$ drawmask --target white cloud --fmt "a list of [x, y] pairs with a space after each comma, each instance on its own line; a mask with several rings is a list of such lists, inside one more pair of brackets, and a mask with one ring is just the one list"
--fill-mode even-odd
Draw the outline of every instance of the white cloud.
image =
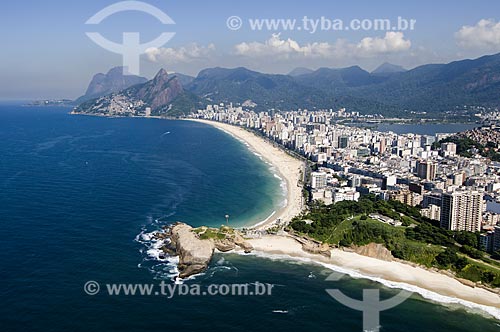
[[383, 54], [395, 53], [408, 50], [411, 46], [410, 40], [405, 40], [402, 32], [387, 32], [384, 37], [368, 37], [364, 38], [357, 44], [347, 42], [346, 40], [338, 39], [334, 43], [320, 42], [308, 43], [301, 45], [296, 41], [290, 38], [286, 39], [281, 39], [280, 34], [274, 34], [267, 40], [263, 43], [259, 42], [243, 42], [234, 46], [235, 54], [250, 57], [260, 57], [273, 56], [287, 59], [292, 57], [297, 58], [333, 58], [356, 57], [370, 57]]
[[481, 19], [476, 25], [472, 26], [462, 26], [460, 30], [456, 32], [455, 36], [460, 46], [466, 48], [474, 48], [497, 49], [500, 47], [500, 23], [492, 19]]
[[381, 54], [394, 53], [408, 50], [411, 46], [411, 42], [404, 39], [404, 34], [401, 32], [387, 32], [383, 39], [378, 37], [374, 38], [368, 37], [362, 39], [356, 46], [357, 50], [358, 50], [368, 55], [376, 55]]
[[314, 43], [301, 46], [295, 41], [289, 38], [285, 40], [281, 39], [279, 34], [273, 34], [270, 38], [263, 43], [257, 42], [251, 42], [247, 43], [245, 42], [235, 45], [235, 53], [239, 55], [252, 56], [257, 56], [280, 55], [286, 57], [293, 54], [298, 54], [306, 56], [310, 55], [312, 56], [321, 54], [326, 49], [327, 49], [331, 46], [326, 43]]
[[165, 64], [188, 63], [197, 60], [201, 60], [205, 59], [209, 57], [213, 54], [215, 50], [215, 44], [210, 44], [206, 46], [201, 46], [195, 43], [191, 43], [191, 44], [177, 48], [148, 48], [145, 52], [149, 60], [153, 62], [157, 62]]

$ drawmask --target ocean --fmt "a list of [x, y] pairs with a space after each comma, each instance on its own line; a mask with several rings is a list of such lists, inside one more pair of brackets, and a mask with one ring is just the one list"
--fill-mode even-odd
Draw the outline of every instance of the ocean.
[[[189, 285], [274, 283], [272, 295], [258, 296], [207, 296], [179, 295], [174, 297], [129, 295], [110, 296], [104, 293], [104, 285], [113, 283], [156, 284], [162, 281], [172, 284], [173, 264], [160, 257], [148, 234], [176, 220], [194, 225], [220, 226], [228, 213], [230, 226], [243, 227], [263, 220], [283, 204], [284, 196], [280, 180], [273, 174], [274, 170], [240, 142], [220, 130], [198, 123], [138, 118], [105, 118], [69, 115], [66, 108], [25, 107], [3, 104], [0, 108], [0, 300], [0, 331], [139, 331], [174, 330], [195, 331], [362, 331], [362, 314], [338, 303], [326, 293], [326, 289], [339, 289], [347, 295], [360, 299], [364, 288], [380, 289], [383, 297], [390, 297], [399, 292], [370, 280], [343, 276], [337, 281], [324, 280], [333, 272], [321, 266], [287, 259], [234, 254], [216, 254], [207, 272], [183, 283]], [[415, 295], [400, 305], [380, 314], [381, 331], [500, 331], [499, 321], [457, 305], [442, 305]], [[93, 296], [84, 293], [84, 284], [91, 280], [101, 284], [101, 292]]]

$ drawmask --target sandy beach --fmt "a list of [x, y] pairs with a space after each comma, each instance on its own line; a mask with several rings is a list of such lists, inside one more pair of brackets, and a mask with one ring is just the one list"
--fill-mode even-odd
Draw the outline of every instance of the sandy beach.
[[249, 146], [249, 148], [259, 154], [265, 160], [275, 167], [280, 177], [285, 180], [287, 194], [286, 205], [279, 209], [265, 221], [257, 220], [254, 227], [258, 229], [262, 229], [270, 227], [279, 219], [283, 222], [287, 222], [302, 212], [302, 188], [299, 184], [303, 171], [303, 162], [289, 155], [281, 149], [274, 146], [251, 132], [239, 127], [219, 122], [196, 119], [190, 119], [188, 120], [204, 123], [215, 127], [222, 130], [243, 141]]
[[[447, 275], [398, 261], [385, 261], [337, 249], [332, 250], [331, 258], [302, 251], [302, 245], [291, 237], [270, 235], [248, 240], [254, 248], [254, 254], [270, 257], [299, 260], [320, 264], [331, 270], [348, 274], [353, 277], [371, 279], [392, 288], [399, 288], [418, 293], [427, 299], [442, 303], [457, 304], [476, 310], [480, 310], [500, 320], [500, 296], [482, 288], [468, 286]], [[301, 175], [303, 163], [253, 133], [238, 127], [223, 123], [204, 120], [191, 120], [211, 125], [224, 131], [243, 141], [263, 158], [276, 167], [281, 177], [286, 180], [287, 190], [287, 204], [267, 220], [258, 224], [256, 228], [265, 228], [270, 226], [278, 220], [288, 221], [301, 212], [302, 206], [301, 187], [297, 185]]]
[[256, 255], [280, 258], [301, 260], [318, 263], [333, 271], [345, 273], [357, 278], [367, 278], [381, 283], [392, 288], [399, 288], [418, 293], [427, 299], [442, 303], [459, 304], [472, 309], [483, 311], [500, 320], [500, 296], [482, 288], [464, 285], [457, 280], [437, 272], [396, 261], [385, 261], [337, 249], [332, 250], [331, 258], [304, 252], [300, 243], [290, 237], [270, 235], [255, 239], [248, 240], [254, 247]]

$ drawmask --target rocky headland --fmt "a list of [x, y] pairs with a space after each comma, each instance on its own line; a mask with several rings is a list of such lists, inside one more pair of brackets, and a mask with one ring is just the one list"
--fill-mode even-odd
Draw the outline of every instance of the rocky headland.
[[180, 278], [185, 278], [204, 271], [208, 266], [215, 251], [226, 252], [239, 248], [248, 253], [254, 249], [251, 244], [245, 240], [240, 232], [230, 227], [222, 226], [219, 228], [211, 228], [203, 226], [198, 228], [194, 228], [184, 223], [179, 222], [166, 228], [164, 233], [159, 233], [155, 236], [169, 238], [170, 242], [161, 248], [165, 254], [179, 256], [178, 270]]

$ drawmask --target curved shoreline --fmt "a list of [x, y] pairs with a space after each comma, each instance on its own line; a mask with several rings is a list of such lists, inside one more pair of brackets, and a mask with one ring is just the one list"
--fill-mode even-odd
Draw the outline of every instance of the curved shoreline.
[[321, 265], [330, 270], [348, 275], [354, 278], [359, 278], [371, 280], [390, 288], [402, 289], [416, 293], [426, 299], [439, 304], [456, 305], [482, 312], [500, 321], [500, 296], [483, 288], [466, 286], [455, 279], [438, 272], [429, 270], [418, 266], [413, 266], [401, 261], [386, 261], [338, 249], [331, 250], [331, 259], [321, 255], [304, 252], [300, 243], [289, 237], [273, 235], [268, 235], [260, 238], [246, 240], [255, 248], [251, 255], [274, 259], [292, 260]]
[[255, 134], [242, 128], [224, 123], [206, 120], [196, 119], [187, 119], [185, 120], [207, 124], [221, 130], [246, 143], [249, 149], [254, 151], [267, 162], [274, 166], [279, 176], [286, 183], [286, 200], [284, 205], [278, 209], [270, 216], [263, 220], [253, 224], [252, 228], [260, 230], [272, 227], [278, 220], [287, 222], [301, 213], [303, 209], [302, 194], [302, 188], [297, 184], [301, 179], [301, 171], [303, 175], [304, 166], [303, 162], [289, 155], [281, 149], [274, 146]]
[[[420, 294], [424, 299], [443, 304], [455, 304], [481, 311], [495, 318], [500, 320], [500, 295], [478, 287], [472, 287], [462, 284], [456, 279], [438, 272], [412, 265], [406, 262], [396, 261], [389, 262], [337, 249], [332, 249], [332, 255], [330, 259], [317, 255], [304, 252], [300, 244], [293, 239], [277, 236], [266, 236], [261, 238], [247, 240], [255, 247], [255, 255], [260, 255], [271, 258], [276, 257], [303, 261], [322, 265], [332, 270], [347, 274], [353, 277], [369, 279], [380, 283], [388, 287], [404, 289]], [[264, 229], [270, 227], [280, 218], [288, 221], [302, 211], [302, 189], [296, 185], [300, 175], [299, 170], [303, 167], [303, 163], [287, 154], [253, 133], [236, 126], [213, 121], [193, 119], [188, 120], [207, 124], [222, 130], [236, 138], [245, 142], [249, 148], [254, 150], [267, 161], [271, 163], [286, 182], [287, 188], [287, 204], [282, 208], [265, 220], [253, 226], [257, 229]], [[287, 161], [298, 166], [297, 173], [290, 172], [286, 167]], [[285, 161], [280, 163], [276, 155], [286, 157]], [[292, 200], [298, 196], [300, 200]]]

